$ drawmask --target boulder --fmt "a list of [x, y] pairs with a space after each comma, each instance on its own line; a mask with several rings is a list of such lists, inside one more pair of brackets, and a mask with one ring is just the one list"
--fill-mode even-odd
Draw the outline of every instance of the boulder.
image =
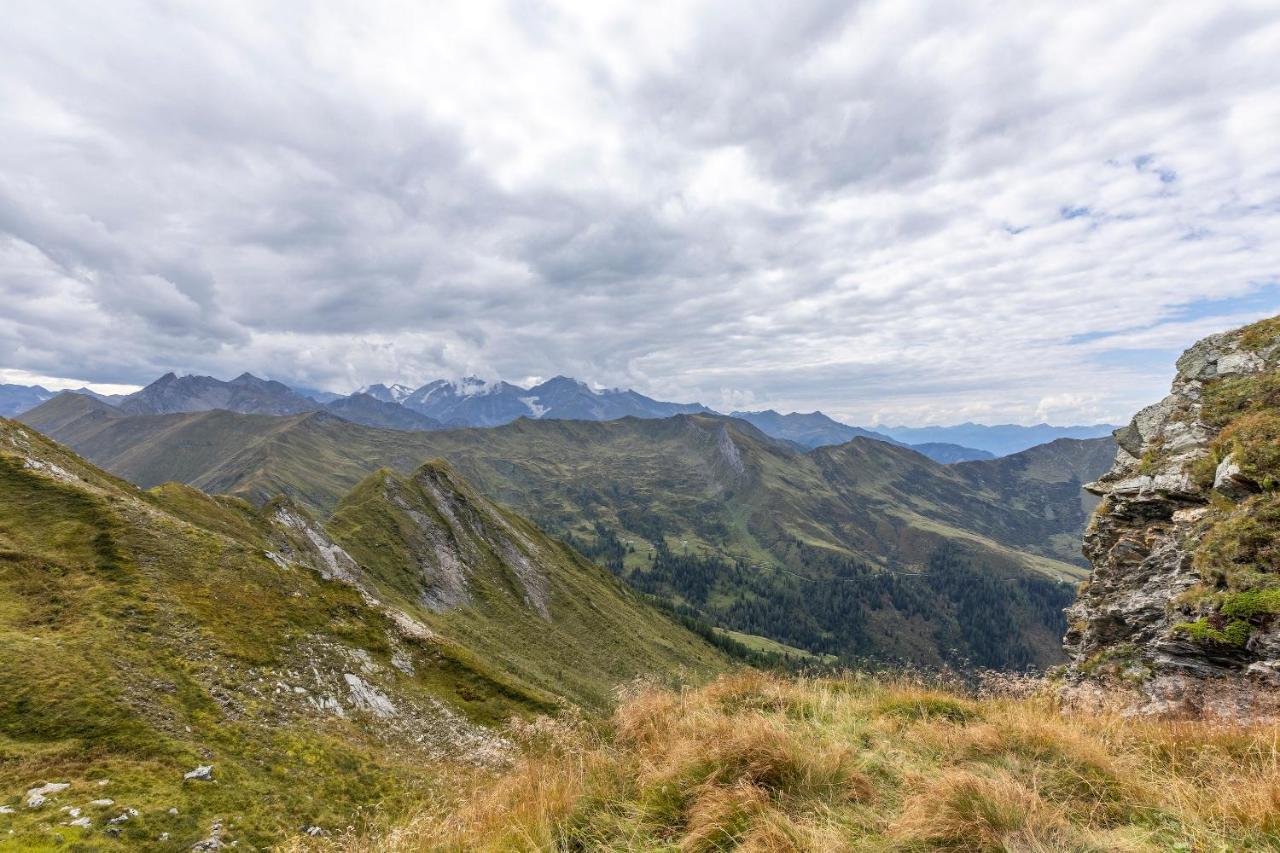
[[47, 783], [43, 785], [34, 787], [27, 790], [25, 798], [25, 803], [28, 808], [38, 808], [42, 806], [47, 802], [49, 795], [59, 793], [69, 788], [71, 783]]
[[212, 781], [213, 765], [201, 765], [183, 775], [185, 780], [208, 781]]
[[1261, 490], [1259, 485], [1251, 479], [1242, 474], [1240, 466], [1229, 453], [1216, 467], [1213, 486], [1215, 490], [1234, 500], [1241, 500]]

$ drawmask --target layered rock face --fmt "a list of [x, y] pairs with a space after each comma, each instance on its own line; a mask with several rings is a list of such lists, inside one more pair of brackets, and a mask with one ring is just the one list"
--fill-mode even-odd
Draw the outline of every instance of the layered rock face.
[[1116, 434], [1118, 449], [1112, 470], [1086, 488], [1103, 498], [1085, 536], [1084, 551], [1094, 570], [1068, 614], [1069, 628], [1064, 643], [1071, 658], [1069, 695], [1084, 696], [1101, 685], [1126, 687], [1132, 709], [1140, 713], [1231, 717], [1272, 716], [1280, 705], [1280, 496], [1280, 317], [1202, 340], [1181, 356], [1170, 396], [1142, 411]]

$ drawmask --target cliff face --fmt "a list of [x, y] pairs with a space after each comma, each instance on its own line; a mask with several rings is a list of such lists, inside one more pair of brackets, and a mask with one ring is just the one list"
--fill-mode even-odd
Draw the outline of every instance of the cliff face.
[[1069, 695], [1098, 695], [1097, 686], [1129, 688], [1137, 713], [1272, 716], [1280, 706], [1280, 475], [1280, 317], [1204, 339], [1181, 356], [1170, 396], [1144, 410], [1116, 434], [1118, 449], [1112, 470], [1086, 488], [1103, 498], [1085, 535], [1084, 552], [1094, 569], [1068, 613], [1069, 629], [1064, 642], [1071, 661]]

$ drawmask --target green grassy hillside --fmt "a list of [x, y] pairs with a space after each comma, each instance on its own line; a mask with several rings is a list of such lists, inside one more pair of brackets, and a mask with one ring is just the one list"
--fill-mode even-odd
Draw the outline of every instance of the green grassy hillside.
[[[866, 439], [808, 452], [770, 438], [742, 421], [705, 415], [595, 422], [521, 420], [496, 429], [401, 433], [363, 428], [320, 414], [277, 419], [218, 412], [124, 419], [97, 405], [64, 396], [26, 415], [29, 423], [67, 441], [115, 472], [145, 485], [172, 478], [258, 503], [281, 491], [320, 515], [332, 511], [343, 493], [380, 466], [407, 474], [432, 455], [445, 458], [485, 495], [528, 515], [541, 528], [571, 539], [634, 585], [708, 621], [823, 653], [901, 657], [936, 663], [949, 653], [999, 666], [1057, 661], [1062, 610], [1083, 570], [1074, 545], [1087, 517], [1078, 484], [1103, 472], [1110, 457], [1109, 441], [1059, 442], [999, 460], [943, 466], [909, 450]], [[997, 636], [977, 635], [969, 622], [991, 625]]]
[[[26, 427], [0, 419], [0, 737], [0, 849], [184, 849], [211, 837], [255, 849], [315, 825], [330, 831], [358, 822], [361, 809], [395, 810], [419, 803], [479, 766], [500, 766], [511, 749], [499, 722], [565, 706], [603, 706], [617, 684], [639, 677], [703, 679], [726, 665], [714, 650], [651, 609], [599, 568], [479, 497], [441, 465], [428, 466], [410, 479], [377, 473], [350, 495], [329, 529], [286, 498], [255, 506], [172, 483], [146, 492], [102, 472]], [[441, 560], [460, 568], [462, 597], [449, 603], [423, 594]], [[184, 774], [210, 764], [211, 780], [184, 778]]]

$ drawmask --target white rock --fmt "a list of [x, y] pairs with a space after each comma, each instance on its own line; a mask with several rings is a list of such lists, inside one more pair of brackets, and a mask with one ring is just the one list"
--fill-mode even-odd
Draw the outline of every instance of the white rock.
[[341, 705], [334, 697], [327, 695], [320, 696], [311, 696], [307, 697], [307, 701], [317, 709], [322, 712], [331, 714], [340, 718], [345, 718], [345, 713]]
[[208, 781], [212, 780], [213, 765], [201, 765], [194, 769], [184, 774], [184, 779], [189, 780]]
[[14, 809], [9, 806], [0, 806], [0, 814], [10, 814], [14, 813]]
[[126, 810], [116, 817], [109, 820], [108, 823], [113, 825], [123, 823], [138, 815], [139, 813], [135, 808], [127, 808]]
[[379, 717], [388, 717], [396, 715], [396, 708], [389, 698], [354, 674], [345, 673], [344, 678], [348, 685], [352, 700], [359, 708], [370, 712]]
[[91, 824], [91, 821], [89, 817], [80, 817], [65, 824], [69, 826], [84, 828], [89, 828]]
[[1152, 487], [1155, 491], [1186, 494], [1194, 492], [1194, 486], [1189, 475], [1182, 473], [1161, 473], [1152, 478]]
[[1215, 490], [1229, 497], [1236, 499], [1242, 499], [1259, 490], [1258, 485], [1242, 474], [1241, 467], [1229, 453], [1219, 464], [1215, 470], [1214, 485]]
[[24, 467], [30, 470], [34, 470], [48, 475], [55, 479], [71, 483], [77, 482], [79, 478], [62, 468], [53, 463], [28, 457], [24, 459]]
[[279, 567], [286, 570], [290, 568], [289, 564], [284, 558], [272, 551], [264, 551], [265, 556]]
[[1143, 409], [1134, 416], [1133, 423], [1136, 427], [1142, 439], [1144, 447], [1154, 442], [1160, 435], [1161, 430], [1168, 419], [1176, 404], [1176, 399], [1171, 395]]
[[1143, 475], [1123, 479], [1111, 484], [1110, 491], [1114, 494], [1122, 496], [1136, 495], [1150, 490], [1152, 478], [1148, 476]]
[[1196, 507], [1177, 510], [1172, 514], [1172, 519], [1175, 523], [1186, 524], [1191, 524], [1199, 521], [1211, 512], [1210, 507]]
[[391, 657], [391, 664], [398, 670], [410, 676], [416, 675], [416, 671], [413, 665], [412, 659], [401, 649], [395, 648]]
[[97, 807], [101, 808], [110, 806], [114, 804], [113, 799], [102, 798], [104, 799], [96, 799], [88, 803], [89, 806]]
[[48, 799], [48, 795], [59, 793], [70, 787], [70, 783], [49, 783], [42, 786], [30, 788], [26, 793], [26, 804], [28, 808], [37, 808], [43, 805]]
[[408, 638], [426, 641], [434, 639], [435, 635], [433, 631], [419, 621], [414, 619], [402, 611], [389, 607], [384, 612], [392, 621], [401, 635]]
[[1251, 352], [1241, 352], [1237, 351], [1223, 355], [1217, 361], [1217, 375], [1223, 375], [1237, 373], [1252, 373], [1260, 371], [1265, 367], [1265, 362], [1258, 354]]

